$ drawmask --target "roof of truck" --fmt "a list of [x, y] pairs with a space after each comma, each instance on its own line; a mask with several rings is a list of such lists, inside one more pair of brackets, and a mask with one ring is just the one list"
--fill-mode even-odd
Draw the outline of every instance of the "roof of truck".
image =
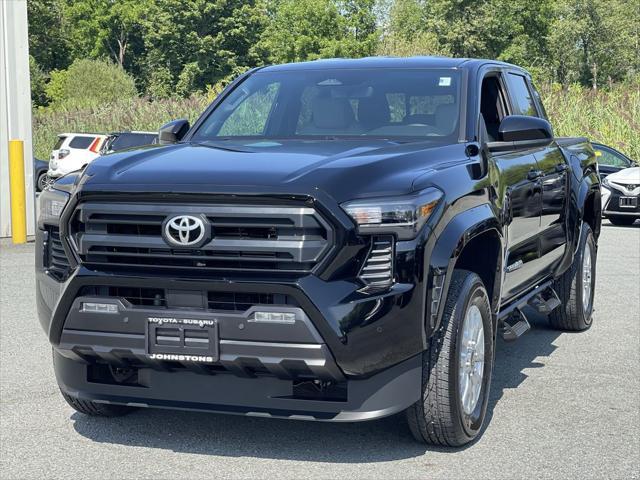
[[267, 66], [262, 71], [308, 70], [333, 69], [381, 68], [457, 68], [466, 67], [473, 68], [488, 63], [507, 65], [506, 63], [493, 60], [442, 57], [434, 56], [392, 57], [385, 57], [378, 56], [355, 59], [335, 58]]

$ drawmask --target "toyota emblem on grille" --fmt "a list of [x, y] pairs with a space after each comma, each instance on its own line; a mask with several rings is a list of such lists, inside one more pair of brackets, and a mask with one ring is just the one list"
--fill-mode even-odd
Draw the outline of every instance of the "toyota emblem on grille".
[[186, 215], [180, 215], [168, 218], [165, 222], [163, 231], [165, 240], [172, 245], [185, 247], [199, 245], [206, 237], [208, 230], [208, 224], [200, 216]]

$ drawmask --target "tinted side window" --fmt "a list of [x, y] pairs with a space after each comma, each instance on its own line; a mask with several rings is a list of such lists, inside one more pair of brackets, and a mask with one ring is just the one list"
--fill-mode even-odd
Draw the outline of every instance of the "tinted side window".
[[516, 74], [508, 73], [510, 91], [513, 104], [513, 114], [517, 115], [538, 116], [538, 115], [532, 95], [528, 87], [525, 77]]
[[71, 149], [72, 148], [81, 149], [85, 149], [89, 147], [94, 140], [95, 138], [96, 137], [78, 136], [72, 139], [69, 145]]

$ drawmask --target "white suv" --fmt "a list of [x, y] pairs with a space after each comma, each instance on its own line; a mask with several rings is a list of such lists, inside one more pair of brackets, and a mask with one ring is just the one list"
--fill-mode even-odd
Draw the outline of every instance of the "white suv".
[[107, 137], [106, 135], [96, 134], [64, 133], [58, 135], [58, 139], [51, 153], [49, 165], [48, 176], [52, 178], [57, 178], [81, 168], [99, 156], [102, 145]]

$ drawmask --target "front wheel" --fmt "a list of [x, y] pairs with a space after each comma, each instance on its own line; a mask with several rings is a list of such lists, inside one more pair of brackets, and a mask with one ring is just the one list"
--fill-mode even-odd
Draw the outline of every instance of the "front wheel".
[[76, 411], [85, 415], [100, 417], [116, 417], [125, 415], [136, 409], [136, 408], [127, 406], [100, 403], [88, 400], [82, 400], [68, 394], [61, 390], [61, 393], [66, 402]]
[[423, 367], [422, 398], [407, 410], [407, 420], [413, 436], [419, 441], [429, 444], [447, 446], [462, 446], [477, 437], [483, 425], [487, 407], [494, 355], [494, 338], [488, 294], [480, 278], [474, 273], [463, 270], [454, 270], [440, 328], [430, 341], [429, 349], [423, 353]]

